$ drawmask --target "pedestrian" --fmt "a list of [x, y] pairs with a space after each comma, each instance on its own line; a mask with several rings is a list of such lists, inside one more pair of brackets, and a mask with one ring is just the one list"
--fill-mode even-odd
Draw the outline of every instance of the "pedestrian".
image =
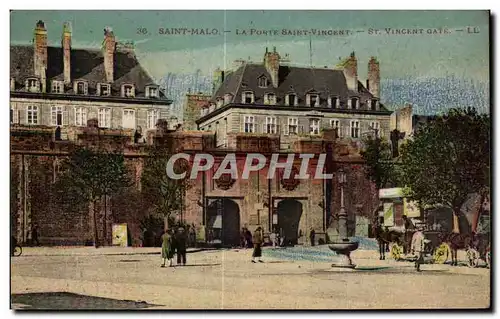
[[208, 243], [212, 243], [213, 242], [214, 232], [213, 234], [213, 230], [211, 227], [208, 231], [207, 238]]
[[32, 245], [34, 246], [38, 246], [40, 245], [39, 240], [39, 229], [37, 223], [34, 223], [32, 229]]
[[176, 239], [177, 262], [177, 265], [181, 265], [182, 263], [183, 267], [186, 263], [186, 242], [187, 240], [185, 231], [183, 227], [179, 227], [179, 228], [175, 237]]
[[240, 233], [240, 246], [242, 249], [247, 247], [246, 242], [246, 229], [247, 228], [243, 227]]
[[385, 256], [386, 246], [384, 238], [384, 233], [383, 228], [382, 226], [383, 222], [382, 218], [376, 221], [374, 229], [375, 237], [377, 241], [379, 250], [379, 260], [385, 260]]
[[173, 239], [171, 231], [172, 230], [166, 229], [163, 235], [161, 236], [162, 240], [162, 254], [161, 252], [163, 262], [161, 266], [161, 267], [165, 267], [166, 262], [167, 258], [169, 262], [169, 267], [172, 267], [173, 253]]
[[414, 233], [415, 227], [411, 220], [405, 215], [402, 216], [404, 223], [404, 237], [403, 235], [404, 243], [404, 253], [406, 254], [410, 251], [411, 247], [411, 241], [413, 233]]
[[255, 258], [258, 258], [258, 261], [262, 263], [262, 252], [263, 234], [262, 229], [259, 225], [255, 231], [253, 235], [253, 246], [254, 248], [252, 256], [252, 263], [256, 263]]
[[270, 235], [270, 239], [272, 244], [273, 249], [276, 248], [277, 241], [276, 238], [277, 240], [277, 235], [274, 230], [273, 230]]
[[245, 237], [247, 248], [252, 248], [253, 246], [252, 235], [251, 233], [247, 228], [245, 232]]
[[280, 247], [284, 247], [285, 245], [285, 237], [283, 228], [280, 228], [279, 236], [280, 242]]
[[190, 226], [189, 231], [189, 240], [191, 248], [196, 246], [196, 232], [194, 223]]
[[425, 237], [422, 231], [423, 230], [420, 226], [414, 234], [412, 239], [411, 248], [412, 253], [416, 255], [415, 266], [416, 270], [420, 272], [420, 265], [424, 263], [424, 255], [425, 241]]
[[311, 227], [310, 233], [309, 238], [310, 236], [310, 240], [311, 246], [315, 246], [315, 232], [314, 228]]

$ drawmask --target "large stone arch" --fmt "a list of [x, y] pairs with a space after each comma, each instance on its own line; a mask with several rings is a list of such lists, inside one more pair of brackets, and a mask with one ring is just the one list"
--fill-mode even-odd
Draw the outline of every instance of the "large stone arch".
[[218, 198], [212, 200], [207, 209], [207, 225], [209, 229], [212, 229], [213, 233], [213, 238], [216, 242], [218, 241], [225, 246], [238, 246], [240, 242], [240, 207], [234, 200], [227, 198]]
[[279, 202], [277, 206], [277, 212], [278, 216], [277, 225], [278, 230], [284, 234], [286, 243], [290, 243], [295, 246], [298, 242], [299, 236], [299, 228], [302, 215], [303, 211], [303, 204], [298, 200], [291, 198], [289, 199], [284, 199]]

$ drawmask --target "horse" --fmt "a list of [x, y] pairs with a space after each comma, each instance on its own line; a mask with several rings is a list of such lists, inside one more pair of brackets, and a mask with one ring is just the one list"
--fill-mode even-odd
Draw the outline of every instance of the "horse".
[[378, 243], [379, 247], [380, 260], [385, 260], [385, 253], [390, 251], [389, 246], [390, 243], [396, 243], [401, 246], [401, 235], [398, 231], [390, 230], [386, 227], [384, 228], [379, 224], [375, 224], [371, 227], [373, 227], [373, 232]]

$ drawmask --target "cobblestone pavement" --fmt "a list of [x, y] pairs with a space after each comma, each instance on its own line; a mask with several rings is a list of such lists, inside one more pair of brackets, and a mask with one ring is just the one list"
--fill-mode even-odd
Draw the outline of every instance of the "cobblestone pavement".
[[490, 270], [483, 268], [454, 267], [447, 265], [423, 265], [420, 274], [415, 271], [412, 263], [389, 260], [379, 261], [376, 251], [364, 250], [355, 251], [352, 256], [358, 268], [353, 271], [333, 269], [326, 253], [322, 251], [319, 258], [298, 258], [305, 254], [317, 254], [305, 247], [301, 256], [291, 250], [287, 252], [264, 249], [264, 263], [250, 263], [251, 250], [225, 250], [193, 252], [188, 254], [188, 265], [184, 267], [160, 268], [160, 255], [151, 254], [159, 249], [139, 249], [115, 248], [95, 250], [84, 248], [31, 248], [24, 251], [22, 256], [11, 259], [11, 291], [13, 308], [55, 308], [59, 309], [98, 308], [181, 309], [359, 309], [475, 308], [487, 308], [490, 304]]

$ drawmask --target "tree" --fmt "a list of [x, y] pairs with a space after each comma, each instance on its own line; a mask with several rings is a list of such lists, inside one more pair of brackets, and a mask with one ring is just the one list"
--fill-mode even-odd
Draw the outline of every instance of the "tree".
[[365, 175], [375, 184], [377, 191], [389, 184], [397, 184], [397, 173], [396, 164], [393, 162], [391, 154], [391, 146], [387, 141], [379, 138], [374, 138], [369, 135], [364, 141], [364, 148], [360, 153], [365, 162]]
[[109, 152], [101, 150], [93, 150], [86, 148], [76, 148], [63, 163], [63, 173], [57, 184], [57, 188], [64, 193], [68, 200], [84, 201], [92, 205], [93, 211], [94, 244], [96, 248], [99, 246], [99, 239], [97, 227], [97, 217], [98, 203], [119, 190], [123, 188], [130, 187], [133, 183], [129, 177], [128, 172], [126, 168], [123, 154], [116, 152]]
[[[188, 186], [187, 179], [171, 179], [167, 174], [167, 163], [173, 154], [171, 145], [167, 142], [166, 144], [157, 144], [153, 145], [148, 148], [148, 155], [145, 160], [142, 175], [142, 193], [149, 202], [152, 203], [156, 214], [163, 217], [166, 220], [171, 220], [175, 213], [181, 211], [184, 200], [185, 193]], [[174, 171], [179, 174], [187, 170], [187, 161], [180, 159], [175, 162]]]
[[[407, 187], [406, 194], [424, 206], [445, 205], [451, 208], [458, 219], [460, 215], [460, 209], [470, 193], [481, 193], [489, 189], [490, 169], [490, 117], [486, 115], [480, 115], [473, 109], [451, 109], [446, 115], [437, 117], [435, 121], [426, 124], [422, 129], [415, 133], [414, 138], [402, 146], [402, 181]], [[454, 228], [459, 227], [455, 223]]]

